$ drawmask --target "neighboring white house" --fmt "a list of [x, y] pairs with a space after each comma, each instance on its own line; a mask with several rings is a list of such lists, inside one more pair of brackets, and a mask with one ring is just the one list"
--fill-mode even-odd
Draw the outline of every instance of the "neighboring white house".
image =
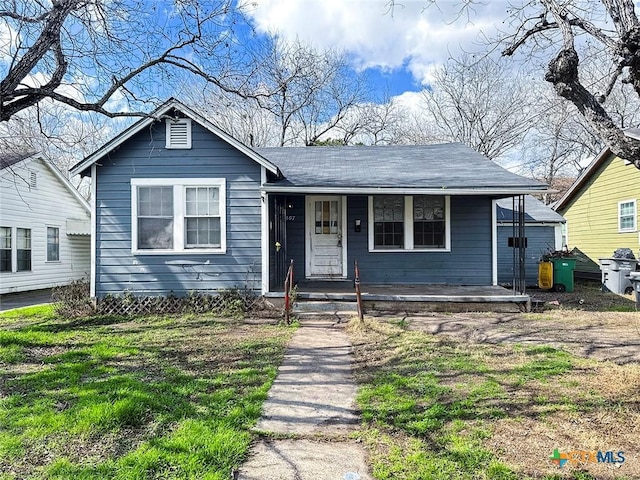
[[49, 162], [32, 154], [0, 154], [0, 294], [48, 288], [69, 283], [74, 280], [90, 276], [90, 205], [61, 172]]

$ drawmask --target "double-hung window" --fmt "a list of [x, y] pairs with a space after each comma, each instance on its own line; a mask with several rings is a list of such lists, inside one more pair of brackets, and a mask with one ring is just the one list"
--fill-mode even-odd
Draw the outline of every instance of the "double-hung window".
[[12, 227], [0, 227], [0, 271], [5, 272], [12, 272]]
[[391, 195], [379, 195], [369, 197], [369, 251], [450, 251], [450, 244], [449, 197], [440, 195], [417, 195], [413, 196]]
[[390, 196], [373, 196], [374, 244], [376, 248], [387, 249], [404, 249], [404, 196], [388, 195]]
[[59, 228], [55, 227], [47, 227], [47, 262], [56, 262], [60, 260], [60, 249]]
[[31, 252], [31, 229], [17, 228], [16, 231], [17, 263], [17, 271], [29, 271], [32, 269]]
[[185, 219], [186, 239], [185, 248], [220, 248], [221, 244], [221, 223], [220, 200], [220, 188], [217, 186], [205, 186], [201, 187], [186, 187], [185, 191], [186, 197], [186, 215]]
[[226, 249], [225, 206], [225, 179], [132, 179], [132, 248], [134, 253], [141, 254], [147, 253], [156, 254], [181, 252], [200, 253], [224, 253]]
[[637, 216], [636, 205], [636, 200], [628, 200], [624, 201], [618, 203], [619, 232], [635, 232], [637, 228], [636, 221]]

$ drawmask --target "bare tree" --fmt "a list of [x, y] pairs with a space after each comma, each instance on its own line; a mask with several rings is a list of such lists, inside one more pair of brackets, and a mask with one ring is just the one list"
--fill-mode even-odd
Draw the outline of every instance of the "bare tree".
[[300, 143], [311, 145], [341, 122], [350, 110], [362, 100], [364, 92], [364, 82], [361, 76], [354, 75], [347, 62], [345, 55], [334, 50], [320, 51], [299, 41], [286, 41], [276, 37], [268, 45], [266, 54], [259, 70], [252, 80], [256, 85], [254, 90], [264, 89], [271, 94], [256, 97], [256, 103], [258, 107], [269, 112], [278, 125], [277, 145], [282, 146]]
[[47, 98], [82, 111], [94, 111], [107, 116], [126, 115], [131, 116], [140, 115], [140, 100], [154, 101], [160, 84], [172, 85], [181, 72], [189, 72], [215, 84], [223, 90], [242, 91], [243, 87], [238, 72], [247, 73], [246, 56], [234, 41], [233, 28], [241, 13], [242, 5], [230, 0], [201, 1], [195, 0], [176, 0], [172, 2], [137, 0], [0, 0], [0, 28], [6, 41], [0, 47], [0, 54], [10, 60], [0, 84], [0, 121], [4, 121]]
[[[508, 32], [502, 40], [508, 44], [502, 54], [509, 56], [519, 52], [552, 57], [548, 64], [545, 79], [553, 85], [556, 94], [572, 103], [613, 153], [640, 168], [640, 141], [630, 138], [624, 134], [623, 127], [606, 107], [606, 101], [620, 82], [630, 85], [636, 97], [640, 96], [640, 22], [636, 14], [634, 0], [587, 0], [580, 2], [561, 0], [531, 0], [514, 9], [511, 23], [515, 30]], [[595, 47], [607, 64], [607, 68], [602, 70], [602, 82], [589, 83], [582, 78], [580, 68], [587, 54], [592, 53]], [[590, 42], [594, 47], [585, 50], [582, 46]]]
[[245, 89], [254, 93], [250, 95], [237, 96], [214, 85], [203, 89], [190, 89], [187, 93], [190, 102], [203, 107], [207, 114], [221, 127], [249, 145], [262, 146], [312, 145], [328, 135], [359, 109], [365, 90], [365, 78], [352, 71], [344, 54], [333, 50], [320, 50], [299, 41], [289, 41], [276, 37], [271, 37], [255, 49], [255, 58], [259, 58], [254, 74], [247, 78]]
[[530, 126], [529, 111], [532, 99], [527, 82], [507, 67], [503, 61], [495, 61], [488, 57], [476, 59], [468, 55], [464, 55], [458, 60], [451, 60], [444, 65], [434, 70], [430, 88], [423, 91], [426, 119], [434, 135], [441, 140], [461, 142], [492, 159], [496, 159], [518, 145]]

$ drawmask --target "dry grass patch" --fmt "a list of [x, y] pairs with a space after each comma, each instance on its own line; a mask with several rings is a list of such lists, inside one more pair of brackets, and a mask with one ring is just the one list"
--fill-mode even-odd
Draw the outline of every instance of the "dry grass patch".
[[[640, 457], [636, 440], [640, 437], [640, 367], [636, 364], [621, 365], [577, 357], [567, 352], [545, 345], [474, 343], [447, 336], [407, 330], [405, 322], [380, 322], [369, 320], [350, 329], [354, 344], [357, 378], [361, 386], [359, 400], [365, 423], [365, 437], [372, 456], [376, 479], [458, 478], [468, 479], [483, 478], [502, 479], [511, 478], [640, 478]], [[548, 459], [556, 448], [562, 451], [580, 450], [625, 451], [626, 462], [614, 466], [604, 463], [558, 468]]]

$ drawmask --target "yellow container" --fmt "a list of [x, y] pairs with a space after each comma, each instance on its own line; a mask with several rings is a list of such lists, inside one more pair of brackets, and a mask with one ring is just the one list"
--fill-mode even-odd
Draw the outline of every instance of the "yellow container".
[[553, 289], [553, 262], [539, 262], [538, 285], [540, 289]]

